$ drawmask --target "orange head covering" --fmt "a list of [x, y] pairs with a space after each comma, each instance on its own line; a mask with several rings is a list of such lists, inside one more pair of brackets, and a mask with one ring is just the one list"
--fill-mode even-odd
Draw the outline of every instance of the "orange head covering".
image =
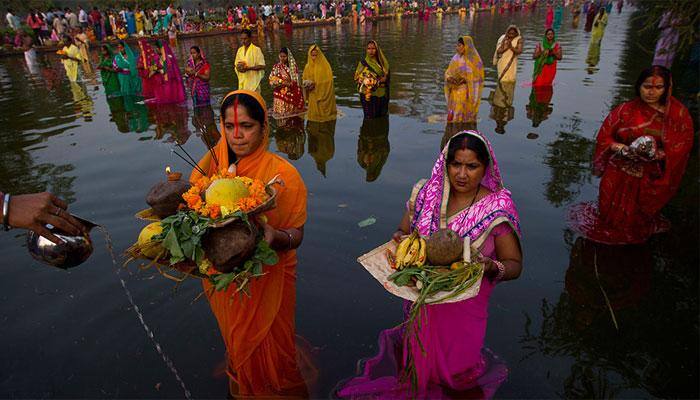
[[[210, 176], [227, 171], [230, 165], [229, 156], [229, 148], [224, 123], [225, 115], [221, 114], [220, 121], [221, 137], [217, 144], [212, 149], [212, 151], [206, 153], [198, 163], [199, 167]], [[264, 138], [262, 143], [254, 152], [247, 156], [237, 160], [237, 175], [244, 175], [244, 171], [247, 170], [267, 151], [269, 142], [269, 125], [267, 121], [267, 109], [265, 101], [260, 94], [254, 91], [246, 90], [243, 89], [230, 92], [222, 99], [222, 104], [231, 96], [242, 94], [248, 95], [254, 98], [262, 108], [264, 112], [263, 134]], [[194, 182], [200, 179], [202, 175], [196, 168], [191, 172], [190, 181]], [[237, 111], [235, 111], [235, 117], [237, 121]], [[238, 130], [238, 123], [234, 129]], [[237, 99], [234, 106], [236, 110]], [[212, 159], [212, 152], [214, 156]]]

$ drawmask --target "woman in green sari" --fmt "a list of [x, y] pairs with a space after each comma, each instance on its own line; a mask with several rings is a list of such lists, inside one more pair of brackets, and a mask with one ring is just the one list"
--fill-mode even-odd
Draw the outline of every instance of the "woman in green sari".
[[365, 58], [359, 62], [355, 72], [354, 79], [357, 84], [364, 113], [364, 118], [376, 118], [384, 116], [388, 114], [388, 107], [390, 95], [389, 85], [390, 81], [390, 76], [389, 63], [376, 41], [370, 40], [367, 45]]
[[100, 72], [101, 77], [105, 90], [105, 94], [109, 97], [119, 94], [121, 90], [118, 77], [118, 73], [113, 64], [114, 57], [114, 53], [109, 45], [106, 44], [101, 46], [101, 53], [99, 63], [97, 68]]
[[137, 56], [124, 41], [120, 41], [117, 46], [118, 53], [116, 55], [114, 59], [113, 65], [118, 74], [118, 79], [122, 95], [140, 95], [142, 91], [142, 86], [141, 79], [138, 74], [137, 63]]

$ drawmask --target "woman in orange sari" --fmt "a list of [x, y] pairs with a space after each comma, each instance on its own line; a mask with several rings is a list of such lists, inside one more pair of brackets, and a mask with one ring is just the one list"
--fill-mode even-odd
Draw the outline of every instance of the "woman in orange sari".
[[[265, 275], [250, 283], [250, 296], [234, 295], [236, 289], [233, 284], [225, 291], [214, 291], [211, 284], [204, 280], [204, 289], [220, 328], [227, 351], [227, 368], [231, 396], [307, 396], [307, 389], [298, 367], [295, 343], [295, 313], [296, 249], [303, 240], [306, 215], [307, 191], [299, 173], [288, 161], [268, 151], [269, 127], [265, 102], [258, 93], [246, 90], [238, 90], [228, 94], [223, 100], [221, 108], [221, 138], [213, 150], [202, 158], [198, 165], [210, 176], [223, 171], [234, 171], [238, 175], [268, 182], [277, 175], [284, 181], [284, 186], [279, 188], [276, 208], [264, 213], [268, 223], [260, 222], [265, 239], [278, 254], [280, 262], [273, 266], [266, 266]], [[195, 170], [189, 179], [193, 182], [203, 176]]]

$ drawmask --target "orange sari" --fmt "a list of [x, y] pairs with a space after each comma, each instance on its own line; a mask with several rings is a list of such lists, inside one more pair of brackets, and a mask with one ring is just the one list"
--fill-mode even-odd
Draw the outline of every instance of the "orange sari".
[[[279, 263], [273, 266], [265, 266], [266, 275], [250, 282], [250, 297], [234, 294], [235, 289], [232, 284], [226, 291], [214, 292], [210, 283], [204, 280], [204, 289], [220, 328], [226, 348], [230, 391], [232, 396], [307, 396], [307, 388], [298, 367], [295, 340], [295, 312], [296, 250], [278, 251]], [[264, 129], [265, 139], [261, 146], [253, 153], [239, 160], [236, 174], [268, 182], [278, 173], [284, 182], [284, 187], [278, 187], [277, 207], [265, 213], [271, 226], [278, 229], [301, 228], [306, 220], [307, 191], [299, 173], [288, 161], [268, 151], [269, 126], [266, 122]], [[210, 176], [227, 170], [229, 166], [229, 149], [222, 121], [221, 126], [222, 135], [214, 150], [219, 164], [213, 161], [209, 152], [200, 160], [199, 165]], [[267, 110], [264, 100], [258, 93], [245, 90], [236, 90], [226, 96], [242, 93], [252, 96]], [[189, 180], [194, 182], [202, 176], [194, 169]]]

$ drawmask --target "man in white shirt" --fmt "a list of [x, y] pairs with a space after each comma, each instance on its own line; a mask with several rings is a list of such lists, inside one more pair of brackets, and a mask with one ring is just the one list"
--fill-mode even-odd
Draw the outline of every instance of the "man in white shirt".
[[84, 29], [88, 27], [88, 15], [86, 11], [80, 6], [78, 6], [78, 19], [81, 27]]
[[13, 14], [13, 10], [8, 8], [6, 16], [6, 20], [8, 25], [12, 30], [17, 31], [20, 27], [20, 22], [18, 18]]

